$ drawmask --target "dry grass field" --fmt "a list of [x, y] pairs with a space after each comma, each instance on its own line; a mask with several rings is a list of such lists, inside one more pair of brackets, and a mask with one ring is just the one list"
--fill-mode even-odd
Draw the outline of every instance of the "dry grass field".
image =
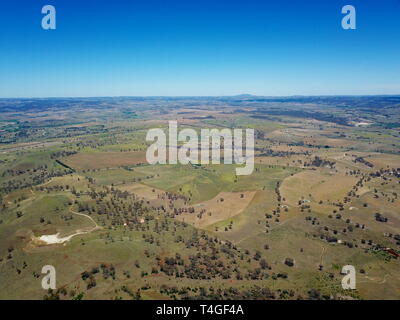
[[[194, 213], [184, 213], [178, 216], [177, 219], [194, 225], [194, 226], [202, 229], [218, 222], [227, 220], [232, 218], [239, 214], [246, 209], [249, 204], [253, 199], [256, 192], [254, 191], [249, 191], [247, 192], [220, 192], [217, 196], [210, 200], [194, 204], [193, 206], [197, 212]], [[199, 217], [198, 212], [204, 210], [204, 214]]]
[[134, 165], [146, 163], [145, 152], [88, 152], [84, 153], [81, 153], [67, 157], [68, 158], [63, 159], [63, 162], [72, 168], [76, 170], [101, 169], [102, 168], [112, 168], [124, 166], [134, 166]]

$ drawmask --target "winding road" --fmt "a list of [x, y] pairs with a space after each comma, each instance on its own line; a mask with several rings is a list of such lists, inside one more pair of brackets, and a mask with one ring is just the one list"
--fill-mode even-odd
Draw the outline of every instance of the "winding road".
[[89, 219], [90, 219], [92, 223], [93, 221], [94, 227], [88, 230], [83, 229], [79, 229], [74, 233], [70, 235], [63, 237], [59, 237], [59, 233], [52, 235], [43, 235], [38, 238], [38, 240], [39, 240], [46, 243], [47, 244], [61, 244], [66, 242], [72, 239], [74, 236], [79, 235], [90, 233], [94, 231], [102, 228], [96, 222], [93, 218], [85, 214], [76, 212], [71, 209], [70, 208], [70, 212], [76, 215], [84, 216], [85, 217]]

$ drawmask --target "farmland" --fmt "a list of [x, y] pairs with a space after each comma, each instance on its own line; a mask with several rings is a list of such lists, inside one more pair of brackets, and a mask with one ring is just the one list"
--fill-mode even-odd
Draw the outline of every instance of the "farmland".
[[[400, 294], [400, 239], [400, 97], [323, 97], [275, 98], [239, 96], [235, 97], [42, 99], [0, 100], [0, 284], [0, 299], [327, 299], [400, 299]], [[180, 127], [198, 131], [203, 128], [253, 128], [255, 132], [255, 168], [251, 175], [239, 176], [235, 174], [236, 165], [148, 164], [144, 155], [149, 144], [145, 138], [149, 128], [167, 128], [169, 120], [177, 120]], [[48, 291], [41, 288], [41, 270], [44, 265], [53, 265], [57, 271], [57, 289]], [[353, 265], [358, 273], [356, 290], [343, 290], [341, 269], [346, 265]], [[47, 243], [39, 240], [54, 235], [71, 239], [58, 243]]]

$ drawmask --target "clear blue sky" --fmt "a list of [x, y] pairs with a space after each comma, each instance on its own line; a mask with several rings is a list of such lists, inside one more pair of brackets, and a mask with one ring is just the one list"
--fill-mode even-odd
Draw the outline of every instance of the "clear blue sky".
[[[251, 0], [165, 0], [161, 1], [151, 0], [132, 1], [124, 0], [0, 0], [0, 97], [112, 96], [125, 95], [141, 96], [162, 95], [232, 95], [244, 93], [265, 95], [400, 94], [400, 0], [302, 0], [259, 1]], [[47, 4], [55, 5], [57, 12], [57, 30], [46, 31], [41, 28], [41, 7]], [[341, 7], [346, 4], [353, 4], [357, 10], [357, 30], [342, 30], [341, 25]]]

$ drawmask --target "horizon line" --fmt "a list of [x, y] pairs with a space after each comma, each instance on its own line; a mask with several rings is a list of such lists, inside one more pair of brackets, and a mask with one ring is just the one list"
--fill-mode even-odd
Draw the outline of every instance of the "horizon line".
[[273, 98], [283, 98], [306, 97], [380, 97], [399, 96], [400, 98], [400, 93], [393, 93], [391, 94], [331, 94], [309, 95], [267, 95], [245, 94], [221, 95], [116, 95], [94, 96], [44, 96], [8, 97], [0, 97], [0, 100], [15, 99], [79, 99], [102, 98], [203, 98], [244, 97], [250, 97]]

